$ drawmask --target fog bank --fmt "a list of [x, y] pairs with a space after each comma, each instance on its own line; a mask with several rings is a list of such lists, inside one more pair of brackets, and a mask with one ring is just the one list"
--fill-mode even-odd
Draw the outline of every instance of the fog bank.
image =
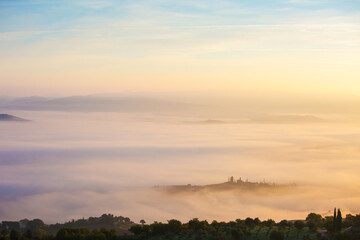
[[[107, 212], [129, 217], [133, 220], [162, 221], [173, 218], [185, 221], [195, 217], [212, 220], [227, 220], [250, 217], [282, 219], [304, 218], [309, 211], [324, 213], [336, 206], [347, 212], [359, 213], [360, 201], [359, 181], [360, 131], [357, 123], [333, 121], [334, 116], [321, 116], [322, 119], [333, 119], [329, 121], [302, 121], [281, 117], [281, 121], [268, 120], [253, 121], [236, 118], [220, 118], [209, 123], [209, 116], [196, 117], [180, 116], [176, 114], [127, 113], [92, 113], [28, 111], [8, 111], [13, 114], [33, 121], [21, 123], [0, 122], [0, 214], [3, 219], [12, 220], [40, 217], [48, 223], [76, 218], [94, 216]], [[159, 190], [153, 186], [181, 184], [208, 184], [225, 182], [230, 175], [251, 181], [264, 181], [282, 183], [297, 183], [296, 187], [284, 191], [266, 192], [203, 192], [170, 194]]]

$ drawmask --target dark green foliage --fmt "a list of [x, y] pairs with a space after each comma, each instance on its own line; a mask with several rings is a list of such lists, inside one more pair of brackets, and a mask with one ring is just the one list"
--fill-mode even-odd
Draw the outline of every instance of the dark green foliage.
[[304, 230], [305, 224], [303, 221], [297, 220], [296, 222], [295, 220], [294, 227], [299, 231], [301, 231], [303, 228]]
[[282, 232], [277, 230], [273, 230], [270, 234], [270, 240], [284, 240], [284, 233]]
[[[21, 231], [23, 234], [28, 230], [32, 231], [31, 232], [32, 238], [39, 238], [48, 237], [48, 234], [56, 234], [60, 229], [65, 228], [78, 228], [76, 229], [88, 228], [89, 230], [102, 229], [115, 229], [118, 236], [119, 235], [127, 234], [131, 233], [128, 230], [130, 227], [135, 225], [129, 218], [120, 216], [115, 216], [111, 214], [104, 214], [99, 217], [91, 217], [87, 219], [81, 219], [69, 221], [62, 224], [57, 223], [57, 224], [46, 225], [42, 220], [38, 219], [31, 220], [25, 219], [18, 222], [3, 221], [0, 226], [0, 230], [7, 230], [5, 229]], [[21, 240], [32, 239], [24, 234], [24, 238], [27, 238]], [[1, 240], [6, 240], [4, 239], [0, 239]]]
[[242, 231], [238, 229], [234, 229], [236, 228], [232, 229], [231, 230], [231, 235], [233, 239], [241, 239], [242, 233]]
[[325, 226], [328, 229], [332, 231], [330, 232], [337, 233], [341, 232], [342, 228], [342, 217], [341, 210], [339, 209], [337, 210], [337, 214], [336, 212], [336, 208], [334, 208], [334, 215], [332, 220], [333, 226], [334, 227], [330, 228], [329, 223]]
[[259, 218], [255, 218], [254, 221], [256, 226], [258, 226], [262, 223], [261, 222]]
[[15, 230], [11, 230], [10, 233], [10, 240], [20, 240], [21, 236], [21, 233], [19, 231]]
[[5, 237], [10, 233], [8, 229], [2, 229], [0, 233], [1, 236]]
[[336, 208], [334, 208], [333, 223], [333, 229], [332, 227], [333, 231], [336, 231], [337, 228], [336, 223]]
[[291, 223], [286, 220], [283, 220], [278, 223], [277, 224], [278, 227], [283, 228], [290, 227], [293, 225]]
[[[300, 220], [294, 222], [285, 220], [280, 221], [276, 224], [274, 220], [270, 219], [262, 222], [257, 218], [236, 219], [236, 221], [222, 222], [213, 221], [210, 225], [207, 221], [195, 218], [186, 223], [182, 223], [174, 218], [164, 223], [158, 222], [146, 225], [144, 220], [139, 224], [134, 224], [128, 218], [116, 217], [110, 214], [104, 214], [98, 218], [91, 218], [87, 219], [73, 220], [63, 224], [46, 225], [39, 219], [30, 220], [24, 219], [18, 222], [1, 222], [0, 240], [148, 240], [163, 240], [167, 239], [180, 240], [249, 240], [313, 240], [320, 239], [343, 240], [360, 240], [360, 215], [350, 215], [349, 213], [343, 221], [340, 209], [335, 210], [335, 217], [328, 217], [322, 218], [320, 214], [311, 213], [307, 216], [306, 221]], [[57, 231], [55, 235], [49, 234], [49, 229], [55, 229], [55, 225], [57, 227], [64, 226]], [[111, 226], [109, 227], [94, 228], [100, 226]], [[78, 226], [90, 226], [93, 228], [87, 227], [75, 227]], [[324, 231], [326, 228], [328, 232]], [[9, 228], [10, 225], [13, 229]]]
[[360, 227], [360, 215], [356, 215], [353, 220], [352, 222], [352, 226], [356, 227]]
[[175, 234], [180, 232], [181, 231], [182, 223], [180, 221], [173, 219], [171, 220], [169, 220], [168, 223], [168, 230], [173, 233], [175, 233]]
[[347, 214], [345, 218], [344, 220], [343, 218], [343, 226], [344, 228], [348, 228], [348, 227], [352, 226], [353, 222], [355, 217], [353, 215], [349, 214]]
[[29, 229], [27, 230], [25, 230], [27, 231], [23, 234], [25, 238], [30, 239], [33, 237], [32, 231]]
[[199, 219], [195, 218], [184, 224], [177, 220], [169, 220], [167, 224], [155, 222], [149, 225], [140, 225], [134, 226], [129, 230], [134, 234], [136, 239], [185, 239], [239, 239], [237, 240], [243, 239], [243, 237], [249, 234], [243, 220], [232, 221], [227, 223], [214, 221], [210, 224], [206, 221], [200, 221]]
[[262, 222], [262, 225], [266, 227], [270, 227], [270, 228], [276, 225], [275, 221], [271, 219], [269, 219], [267, 220]]
[[160, 235], [164, 235], [166, 233], [170, 232], [168, 228], [168, 225], [166, 224], [164, 224], [160, 222], [154, 222], [154, 223], [150, 225], [150, 232], [152, 236]]
[[43, 221], [40, 219], [33, 219], [35, 220], [28, 221], [26, 225], [26, 229], [27, 228], [31, 230], [40, 229], [45, 229], [45, 225]]
[[354, 215], [356, 216], [349, 214], [347, 214], [346, 217], [343, 222], [343, 227], [346, 228], [353, 226], [354, 227], [360, 227], [360, 215]]
[[113, 229], [108, 230], [108, 229], [95, 230], [91, 231], [89, 229], [85, 228], [77, 229], [68, 228], [64, 228], [59, 230], [55, 237], [55, 240], [115, 240], [117, 239], [117, 235], [115, 230]]
[[20, 224], [19, 222], [9, 221], [3, 221], [1, 224], [1, 230], [6, 229], [12, 230], [16, 230], [19, 231], [20, 229]]
[[348, 240], [344, 234], [345, 233], [338, 232], [334, 235], [334, 239], [337, 240]]
[[139, 235], [143, 233], [144, 231], [145, 233], [143, 226], [137, 225], [133, 226], [128, 230], [131, 232], [136, 235]]
[[135, 224], [129, 219], [130, 218], [119, 216], [115, 216], [111, 214], [104, 214], [99, 217], [91, 217], [87, 219], [72, 220], [63, 224], [57, 224], [51, 225], [47, 228], [47, 232], [55, 234], [62, 228], [87, 228], [91, 230], [106, 228], [107, 229], [116, 229], [117, 233], [120, 234], [128, 233], [127, 229], [128, 229]]
[[251, 229], [253, 229], [256, 225], [257, 227], [257, 222], [253, 219], [248, 217], [248, 218], [245, 219], [245, 226], [246, 226]]
[[200, 221], [196, 218], [193, 219], [188, 222], [189, 228], [190, 229], [196, 231], [201, 230], [205, 230], [209, 225], [207, 221]]
[[309, 213], [306, 219], [306, 225], [311, 231], [315, 231], [319, 228], [323, 226], [324, 222], [324, 221], [323, 217], [319, 214], [313, 213]]
[[325, 229], [330, 232], [334, 232], [334, 222], [333, 217], [325, 217], [324, 224]]
[[64, 229], [60, 229], [56, 235], [55, 239], [58, 240], [81, 240], [85, 238], [85, 236], [89, 234], [89, 229], [80, 229], [62, 228]]

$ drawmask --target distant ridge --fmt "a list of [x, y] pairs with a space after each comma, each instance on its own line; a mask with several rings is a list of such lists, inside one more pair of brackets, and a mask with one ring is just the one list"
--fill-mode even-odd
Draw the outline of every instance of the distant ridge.
[[185, 185], [175, 185], [159, 186], [155, 186], [155, 188], [161, 189], [166, 191], [170, 193], [183, 192], [187, 192], [210, 191], [217, 191], [215, 192], [232, 190], [249, 191], [263, 189], [268, 189], [268, 190], [284, 188], [292, 188], [296, 186], [296, 184], [277, 184], [263, 181], [261, 182], [251, 182], [247, 180], [244, 181], [240, 178], [236, 181], [232, 175], [227, 182], [214, 184], [204, 185], [193, 185], [189, 184]]
[[12, 115], [6, 114], [0, 114], [0, 121], [13, 121], [20, 122], [29, 121], [29, 120], [17, 117]]
[[171, 111], [176, 112], [180, 110], [186, 111], [191, 110], [197, 110], [201, 107], [197, 104], [194, 104], [169, 100], [165, 100], [154, 97], [131, 95], [103, 96], [89, 95], [87, 96], [72, 96], [59, 98], [29, 97], [8, 99], [2, 100], [0, 97], [0, 110], [16, 110], [39, 111], [46, 111], [93, 112], [154, 112]]

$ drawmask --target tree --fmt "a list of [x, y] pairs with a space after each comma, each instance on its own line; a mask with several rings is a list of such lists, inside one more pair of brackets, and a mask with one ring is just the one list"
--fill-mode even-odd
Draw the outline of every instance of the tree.
[[337, 232], [340, 232], [342, 228], [342, 215], [340, 209], [338, 209], [337, 215], [335, 220], [336, 222], [336, 228], [335, 228]]
[[40, 219], [34, 219], [32, 220], [27, 222], [27, 228], [31, 230], [42, 229], [46, 228], [45, 227], [45, 226], [44, 222]]
[[324, 226], [326, 230], [330, 232], [334, 232], [334, 221], [333, 217], [327, 216], [329, 217], [325, 217], [325, 219]]
[[244, 224], [245, 222], [245, 225], [251, 229], [255, 227], [255, 222], [252, 218], [248, 217], [247, 219], [246, 217]]
[[295, 221], [294, 225], [297, 230], [300, 231], [305, 227], [305, 225], [303, 221], [298, 220], [296, 221]]
[[140, 225], [135, 225], [131, 227], [130, 227], [129, 231], [133, 233], [135, 235], [140, 235], [143, 231], [143, 227]]
[[145, 223], [146, 223], [144, 219], [141, 219], [140, 222], [143, 226]]
[[353, 220], [352, 225], [352, 226], [356, 227], [360, 227], [360, 215], [356, 215]]
[[1, 235], [5, 237], [9, 234], [9, 230], [7, 229], [2, 229], [0, 233]]
[[150, 231], [153, 236], [162, 235], [168, 232], [168, 228], [167, 224], [166, 224], [159, 222], [154, 222], [154, 223], [150, 225]]
[[272, 227], [276, 224], [274, 220], [270, 219], [267, 220], [262, 222], [264, 226], [272, 228], [270, 227]]
[[319, 214], [313, 213], [309, 213], [306, 219], [307, 224], [306, 222], [306, 225], [312, 230], [316, 230], [317, 228], [322, 226], [323, 224], [323, 219], [321, 215]]
[[317, 229], [317, 225], [313, 222], [307, 222], [306, 225], [309, 229], [311, 231], [316, 231]]
[[19, 231], [15, 230], [11, 230], [10, 233], [10, 240], [20, 240], [21, 236], [21, 233]]
[[254, 222], [256, 226], [259, 226], [261, 223], [260, 219], [258, 217], [254, 219]]
[[198, 217], [193, 219], [188, 222], [189, 229], [191, 229], [195, 231], [201, 230], [202, 229], [206, 229], [208, 226], [209, 225], [207, 221], [199, 221]]
[[67, 240], [69, 237], [69, 233], [67, 228], [63, 228], [59, 230], [56, 235], [56, 240]]
[[333, 231], [336, 231], [337, 230], [336, 219], [337, 218], [336, 215], [336, 208], [334, 208], [333, 224]]
[[343, 227], [347, 228], [353, 226], [353, 224], [355, 217], [353, 215], [349, 214], [347, 214], [344, 220], [342, 226], [343, 224]]
[[27, 238], [30, 239], [32, 239], [33, 235], [31, 230], [28, 229], [23, 235]]
[[27, 225], [29, 221], [29, 220], [25, 218], [25, 219], [20, 220], [19, 223], [20, 227], [23, 228], [28, 228]]
[[233, 239], [240, 239], [242, 235], [241, 231], [240, 231], [237, 229], [231, 229], [231, 235]]
[[270, 235], [270, 240], [284, 240], [284, 233], [280, 231], [275, 230], [271, 232]]
[[169, 220], [168, 223], [168, 230], [173, 233], [177, 233], [181, 231], [181, 229], [182, 223], [180, 221], [173, 219], [171, 220]]
[[277, 224], [279, 227], [284, 228], [290, 226], [289, 222], [287, 220], [283, 220], [278, 223]]

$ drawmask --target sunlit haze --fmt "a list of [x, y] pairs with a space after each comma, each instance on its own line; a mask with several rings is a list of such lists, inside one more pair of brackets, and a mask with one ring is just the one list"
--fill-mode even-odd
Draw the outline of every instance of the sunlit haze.
[[18, 96], [47, 95], [69, 95], [131, 91], [195, 91], [230, 90], [239, 93], [273, 91], [333, 95], [340, 96], [355, 95], [359, 97], [360, 88], [358, 82], [359, 77], [360, 49], [359, 2], [354, 0], [340, 1], [275, 0], [243, 1], [98, 1], [7, 1], [1, 0], [0, 5], [0, 58], [1, 85], [0, 94]]

